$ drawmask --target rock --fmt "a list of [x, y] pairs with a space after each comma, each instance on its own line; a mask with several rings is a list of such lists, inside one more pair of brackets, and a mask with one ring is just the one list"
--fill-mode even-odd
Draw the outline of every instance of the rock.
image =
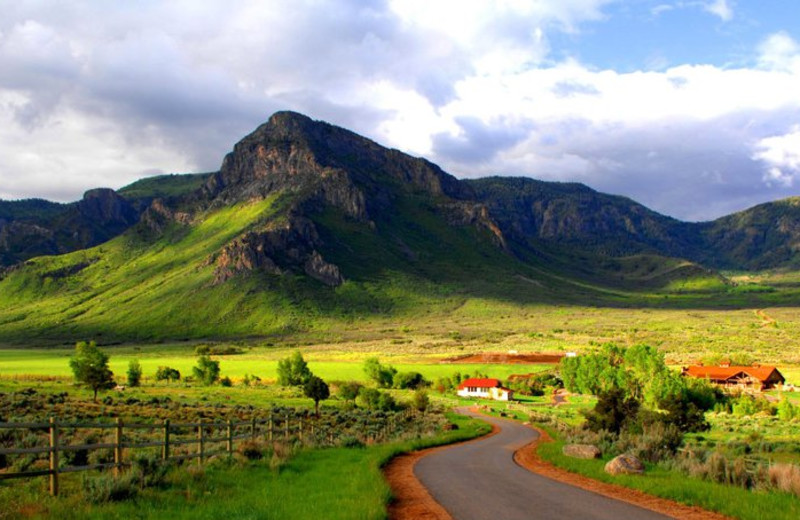
[[337, 266], [326, 262], [319, 253], [315, 250], [306, 262], [304, 270], [306, 274], [327, 285], [333, 287], [341, 285], [344, 281]]
[[564, 455], [576, 458], [587, 459], [592, 459], [599, 458], [601, 454], [600, 450], [596, 446], [587, 444], [568, 444], [563, 447], [563, 451]]
[[248, 232], [238, 237], [224, 247], [216, 258], [215, 283], [222, 283], [241, 272], [262, 271], [272, 274], [281, 275], [291, 271], [304, 273], [329, 286], [337, 286], [342, 284], [344, 280], [338, 267], [324, 260], [316, 247], [322, 244], [313, 222], [305, 217], [291, 216], [287, 221], [271, 224], [261, 230]]
[[644, 464], [636, 457], [629, 454], [623, 454], [616, 457], [607, 463], [604, 468], [605, 472], [612, 475], [629, 474], [640, 474], [644, 473]]

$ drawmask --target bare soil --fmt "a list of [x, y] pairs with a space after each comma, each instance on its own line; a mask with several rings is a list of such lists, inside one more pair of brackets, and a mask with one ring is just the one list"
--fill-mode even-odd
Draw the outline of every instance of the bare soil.
[[564, 356], [563, 354], [545, 354], [541, 353], [531, 354], [489, 353], [484, 353], [482, 354], [468, 355], [450, 358], [443, 360], [442, 363], [486, 364], [558, 364]]

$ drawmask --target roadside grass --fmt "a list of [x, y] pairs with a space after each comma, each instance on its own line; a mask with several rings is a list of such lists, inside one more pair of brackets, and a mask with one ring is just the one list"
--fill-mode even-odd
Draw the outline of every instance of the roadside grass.
[[[16, 506], [25, 509], [26, 501], [36, 499], [27, 509], [57, 519], [75, 519], [186, 518], [197, 519], [242, 518], [287, 519], [382, 519], [386, 517], [386, 506], [391, 498], [390, 489], [382, 477], [381, 467], [395, 455], [419, 449], [466, 440], [490, 432], [490, 427], [482, 421], [448, 413], [448, 419], [459, 427], [432, 437], [382, 445], [373, 445], [360, 448], [340, 448], [305, 450], [298, 453], [277, 470], [270, 468], [269, 462], [233, 464], [222, 461], [209, 464], [201, 471], [172, 470], [164, 489], [144, 489], [135, 500], [108, 504], [88, 505], [75, 496], [54, 499], [40, 496], [30, 490], [16, 496]], [[0, 485], [0, 494], [7, 492]]]
[[[612, 476], [604, 472], [603, 468], [608, 459], [592, 460], [584, 460], [568, 457], [562, 454], [563, 441], [556, 440], [552, 442], [539, 444], [538, 452], [543, 459], [569, 471], [581, 474], [597, 480], [621, 485], [643, 491], [649, 494], [718, 512], [743, 520], [763, 520], [767, 513], [772, 520], [792, 520], [800, 518], [800, 498], [786, 493], [775, 492], [753, 491], [694, 478], [675, 471], [669, 471], [656, 466], [648, 465], [646, 472], [643, 476]], [[556, 439], [558, 434], [551, 430], [547, 431]]]

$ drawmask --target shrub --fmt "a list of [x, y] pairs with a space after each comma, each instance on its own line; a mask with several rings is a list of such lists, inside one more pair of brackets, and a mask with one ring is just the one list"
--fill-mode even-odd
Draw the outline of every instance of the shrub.
[[393, 384], [395, 388], [402, 389], [417, 389], [423, 386], [427, 383], [421, 373], [417, 372], [402, 372], [393, 376]]
[[227, 376], [226, 376], [221, 379], [220, 380], [220, 385], [224, 387], [232, 387], [233, 385], [232, 380]]
[[138, 360], [131, 360], [129, 363], [127, 373], [127, 385], [132, 387], [136, 387], [140, 386], [142, 374], [142, 369], [140, 364]]
[[193, 367], [193, 375], [206, 386], [209, 386], [215, 383], [219, 378], [220, 370], [219, 365], [219, 361], [211, 360], [207, 355], [201, 355], [198, 359], [197, 366]]
[[345, 401], [350, 401], [354, 402], [358, 396], [359, 392], [363, 386], [361, 383], [354, 381], [340, 382], [337, 387], [337, 396]]
[[178, 370], [170, 367], [164, 366], [159, 366], [155, 375], [156, 380], [161, 381], [165, 380], [170, 381], [176, 381], [181, 379], [181, 375]]
[[139, 477], [136, 473], [129, 471], [116, 478], [112, 473], [105, 473], [95, 477], [85, 477], [82, 482], [83, 493], [86, 500], [91, 503], [96, 504], [126, 500], [133, 498], [137, 495], [140, 485]]
[[257, 441], [250, 439], [252, 440], [247, 440], [241, 443], [237, 449], [237, 452], [249, 460], [260, 460], [265, 456], [269, 449], [263, 444]]
[[278, 384], [284, 386], [302, 386], [311, 378], [312, 374], [306, 363], [302, 355], [299, 351], [295, 351], [291, 356], [279, 361], [277, 369], [278, 375]]
[[387, 365], [382, 365], [376, 357], [365, 359], [364, 366], [364, 370], [367, 376], [377, 384], [380, 388], [392, 388], [394, 381], [394, 377], [397, 373], [397, 371], [394, 367]]
[[416, 390], [412, 398], [412, 403], [413, 408], [423, 413], [427, 410], [430, 405], [430, 400], [426, 391], [420, 390]]
[[800, 496], [800, 467], [792, 464], [778, 463], [769, 467], [768, 472], [768, 478], [772, 486], [781, 491], [794, 494]]
[[616, 433], [619, 433], [623, 427], [636, 421], [640, 406], [639, 402], [633, 398], [627, 397], [622, 389], [618, 388], [614, 388], [599, 393], [597, 403], [594, 409], [586, 413], [586, 427], [593, 431], [605, 430]]

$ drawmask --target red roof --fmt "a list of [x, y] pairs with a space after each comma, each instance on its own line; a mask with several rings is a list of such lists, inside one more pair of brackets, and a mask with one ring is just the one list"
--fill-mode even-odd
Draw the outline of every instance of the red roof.
[[458, 387], [458, 391], [467, 387], [488, 388], [500, 387], [501, 385], [500, 380], [492, 378], [468, 378], [460, 383]]
[[690, 366], [683, 371], [687, 375], [694, 377], [715, 380], [727, 380], [741, 373], [744, 373], [763, 382], [767, 382], [775, 371], [782, 381], [783, 377], [774, 366]]

